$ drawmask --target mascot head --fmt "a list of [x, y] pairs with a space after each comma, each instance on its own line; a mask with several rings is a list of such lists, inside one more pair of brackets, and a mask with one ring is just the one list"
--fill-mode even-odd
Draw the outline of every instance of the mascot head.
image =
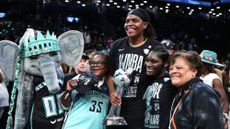
[[32, 29], [27, 29], [20, 41], [20, 48], [23, 50], [21, 54], [22, 54], [22, 70], [23, 70], [28, 74], [34, 76], [38, 76], [43, 77], [50, 93], [55, 93], [59, 91], [60, 89], [58, 82], [59, 64], [61, 60], [60, 47], [60, 43], [56, 36], [55, 37], [54, 32], [51, 36], [49, 31], [48, 30], [44, 37], [41, 31], [36, 31]]

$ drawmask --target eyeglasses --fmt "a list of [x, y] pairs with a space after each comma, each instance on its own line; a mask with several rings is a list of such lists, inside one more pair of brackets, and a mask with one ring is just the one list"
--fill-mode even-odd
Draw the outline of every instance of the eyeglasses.
[[97, 61], [99, 62], [95, 61], [90, 61], [89, 64], [91, 67], [100, 67], [104, 65], [105, 63], [106, 62], [101, 62]]

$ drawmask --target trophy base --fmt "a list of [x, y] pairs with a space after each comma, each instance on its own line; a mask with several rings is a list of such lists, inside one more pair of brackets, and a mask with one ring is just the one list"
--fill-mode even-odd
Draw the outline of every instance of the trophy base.
[[123, 117], [113, 116], [111, 117], [107, 117], [104, 121], [104, 125], [109, 126], [126, 126], [127, 124], [127, 123]]

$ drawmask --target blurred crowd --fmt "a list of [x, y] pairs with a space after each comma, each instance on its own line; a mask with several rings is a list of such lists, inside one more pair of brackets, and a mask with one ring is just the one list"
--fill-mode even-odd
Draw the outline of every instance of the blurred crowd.
[[[101, 124], [108, 112], [109, 102], [113, 105], [120, 105], [122, 100], [123, 107], [121, 114], [125, 116], [131, 129], [135, 128], [140, 129], [135, 125], [141, 120], [145, 119], [145, 129], [152, 128], [152, 118], [148, 118], [149, 115], [166, 118], [167, 122], [162, 124], [165, 128], [169, 126], [175, 129], [173, 122], [177, 122], [180, 127], [181, 118], [187, 127], [191, 121], [187, 120], [182, 112], [185, 110], [190, 114], [197, 113], [199, 118], [203, 115], [210, 115], [209, 112], [212, 112], [216, 121], [209, 125], [211, 119], [201, 118], [201, 122], [194, 123], [202, 127], [213, 127], [223, 126], [227, 129], [230, 94], [229, 74], [230, 66], [230, 54], [228, 50], [230, 44], [229, 33], [226, 29], [228, 22], [216, 21], [210, 21], [202, 19], [197, 19], [192, 17], [184, 18], [165, 15], [160, 18], [151, 15], [151, 23], [148, 13], [138, 10], [131, 11], [125, 16], [117, 14], [111, 21], [109, 13], [98, 13], [90, 15], [86, 14], [79, 17], [79, 21], [68, 22], [65, 14], [58, 13], [52, 16], [42, 13], [34, 13], [30, 15], [24, 15], [22, 19], [18, 20], [7, 18], [0, 19], [0, 40], [11, 40], [17, 44], [27, 28], [32, 28], [36, 30], [41, 30], [45, 32], [47, 28], [51, 31], [59, 35], [68, 30], [78, 30], [83, 33], [84, 47], [84, 52], [79, 63], [74, 67], [70, 67], [63, 63], [60, 65], [65, 75], [70, 77], [63, 82], [64, 89], [62, 94], [61, 101], [65, 108], [70, 108], [65, 127], [66, 128], [72, 127], [72, 123], [77, 123], [78, 127], [82, 127], [86, 126], [85, 122], [89, 119], [97, 120], [98, 127], [103, 128]], [[125, 91], [124, 96], [119, 96], [116, 94], [112, 78], [116, 76], [115, 71], [122, 67], [127, 70], [128, 65], [135, 66], [136, 70], [131, 81], [127, 84], [129, 89]], [[73, 82], [75, 78], [79, 78], [87, 72], [90, 72], [90, 78], [97, 76], [98, 80], [87, 85], [85, 83], [78, 82]], [[167, 104], [167, 112], [164, 108], [166, 116], [160, 114], [158, 108], [154, 109], [149, 107], [145, 110], [142, 102], [145, 101], [146, 107], [151, 106], [155, 106], [154, 103], [160, 105], [163, 99], [168, 100]], [[170, 96], [158, 93], [165, 88], [169, 94], [172, 91], [166, 88], [174, 86], [175, 93]], [[194, 101], [189, 101], [189, 103], [182, 102], [182, 107], [180, 101], [185, 101], [186, 96], [190, 100], [195, 100], [195, 104], [200, 106], [193, 106], [198, 110], [190, 110], [189, 104], [194, 103]], [[101, 113], [102, 108], [106, 109], [101, 116], [92, 117], [88, 113], [97, 112]], [[82, 111], [86, 113], [82, 115], [84, 119], [83, 121], [74, 118]], [[5, 110], [2, 119], [5, 125], [7, 114]], [[146, 34], [147, 27], [151, 27], [151, 35]], [[92, 99], [99, 99], [104, 102], [99, 103]], [[82, 104], [86, 107], [85, 108], [77, 107]], [[130, 103], [134, 108], [127, 108]], [[138, 113], [133, 120], [133, 113]], [[158, 35], [154, 35], [154, 27]], [[120, 21], [113, 22], [118, 17]], [[7, 91], [12, 91], [10, 85]], [[222, 121], [222, 112], [225, 116]], [[129, 58], [132, 54], [136, 57]], [[152, 94], [158, 94], [158, 98]], [[102, 103], [106, 104], [100, 108]], [[135, 23], [136, 19], [140, 24]], [[93, 103], [93, 107], [88, 107]], [[95, 104], [99, 107], [95, 109]], [[140, 109], [140, 113], [135, 111]], [[185, 128], [182, 123], [181, 128]], [[171, 77], [170, 85], [168, 82]], [[207, 107], [210, 104], [212, 108]], [[202, 125], [203, 120], [206, 123]], [[76, 92], [73, 96], [72, 92]], [[202, 113], [199, 113], [200, 109]]]

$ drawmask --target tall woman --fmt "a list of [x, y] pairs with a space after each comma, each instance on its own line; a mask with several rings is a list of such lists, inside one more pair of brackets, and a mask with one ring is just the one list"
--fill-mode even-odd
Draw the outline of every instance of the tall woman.
[[[150, 17], [148, 13], [143, 9], [139, 8], [130, 11], [127, 15], [124, 25], [124, 29], [127, 35], [126, 37], [119, 39], [114, 42], [112, 47], [110, 51], [110, 74], [108, 82], [110, 94], [110, 102], [114, 105], [121, 104], [121, 116], [123, 116], [128, 124], [128, 126], [124, 127], [120, 127], [118, 128], [133, 129], [142, 129], [144, 122], [144, 111], [145, 109], [144, 104], [143, 95], [146, 89], [145, 80], [142, 75], [146, 74], [145, 73], [144, 63], [145, 59], [151, 48], [155, 48], [154, 47], [162, 44], [155, 40], [156, 36], [155, 32], [150, 22]], [[122, 104], [120, 99], [116, 94], [113, 83], [112, 78], [114, 71], [120, 68], [124, 70], [130, 67], [134, 70], [131, 78], [131, 82], [125, 90], [124, 94], [122, 98]]]

